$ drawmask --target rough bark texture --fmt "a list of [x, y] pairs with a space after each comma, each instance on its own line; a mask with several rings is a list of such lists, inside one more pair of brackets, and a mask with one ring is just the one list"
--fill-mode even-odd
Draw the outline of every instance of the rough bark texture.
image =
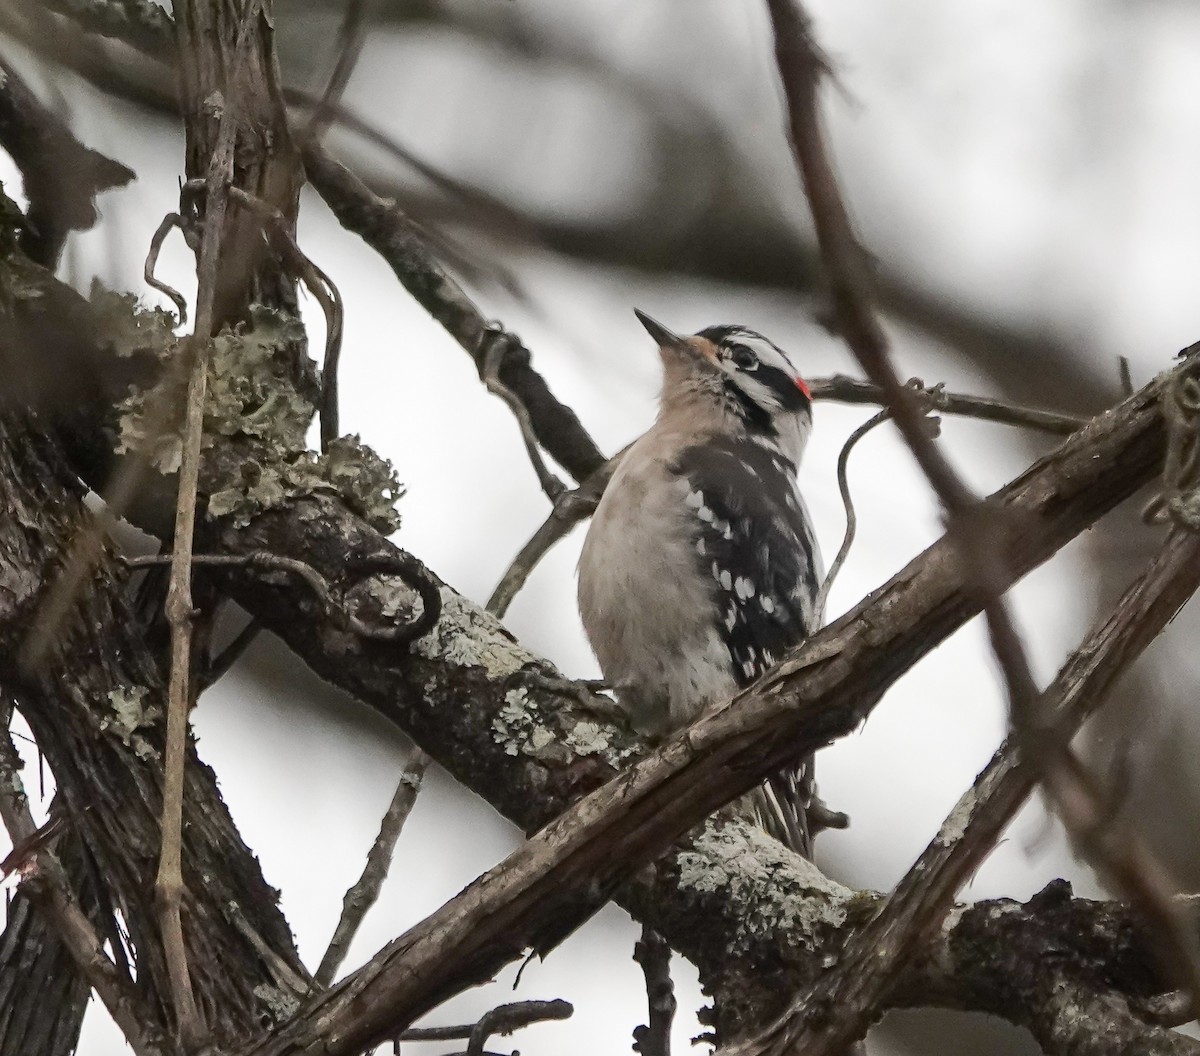
[[[0, 593], [0, 681], [14, 693], [54, 776], [73, 832], [79, 835], [126, 923], [139, 958], [136, 984], [161, 1023], [169, 1023], [167, 984], [153, 912], [153, 885], [158, 856], [163, 694], [158, 670], [122, 600], [122, 586], [106, 562], [85, 589], [55, 648], [35, 670], [21, 663], [22, 639], [37, 618], [38, 603], [83, 518], [78, 485], [51, 440], [9, 418], [0, 419]], [[230, 1041], [280, 1019], [296, 1004], [292, 980], [303, 975], [290, 932], [251, 852], [242, 842], [218, 794], [214, 774], [197, 759], [191, 750], [185, 798], [185, 919], [198, 999], [216, 1038]]]
[[[185, 172], [188, 179], [205, 179], [224, 109], [236, 107], [236, 127], [232, 184], [279, 211], [289, 230], [293, 231], [304, 174], [290, 132], [280, 91], [270, 2], [235, 4], [190, 0], [176, 4], [180, 105], [186, 137]], [[246, 208], [231, 208], [226, 215], [216, 280], [214, 316], [217, 327], [243, 319], [251, 303], [296, 309], [295, 281], [266, 250], [262, 218]], [[196, 204], [203, 216], [203, 199]]]
[[[19, 890], [8, 906], [5, 926], [0, 938], [0, 1056], [69, 1056], [75, 1051], [91, 989], [78, 977], [72, 960], [55, 933], [25, 894]], [[58, 842], [57, 852], [80, 903], [95, 924], [101, 918], [94, 876], [84, 863], [82, 845], [71, 833]]]
[[[911, 977], [896, 1002], [926, 1005], [932, 1001], [950, 1007], [989, 1011], [1029, 1028], [1046, 1052], [1066, 1056], [1113, 1056], [1117, 1054], [1194, 1054], [1200, 1051], [1200, 1042], [1148, 1024], [1130, 1011], [1131, 1002], [1150, 996], [1159, 985], [1153, 961], [1154, 938], [1146, 936], [1129, 909], [1120, 904], [1072, 898], [1070, 884], [1056, 880], [1023, 905], [1003, 898], [959, 909], [952, 914], [925, 962], [924, 971]], [[1025, 1009], [1024, 1016], [1013, 1017], [1013, 1009]]]

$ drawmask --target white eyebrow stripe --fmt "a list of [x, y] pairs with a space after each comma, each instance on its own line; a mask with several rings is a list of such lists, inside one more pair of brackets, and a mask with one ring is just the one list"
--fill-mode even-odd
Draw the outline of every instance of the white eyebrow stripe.
[[769, 365], [780, 366], [780, 359], [794, 377], [795, 368], [787, 354], [775, 344], [757, 332], [746, 330], [739, 330], [730, 334], [727, 340], [732, 344], [739, 344], [748, 348], [756, 354], [760, 361]]

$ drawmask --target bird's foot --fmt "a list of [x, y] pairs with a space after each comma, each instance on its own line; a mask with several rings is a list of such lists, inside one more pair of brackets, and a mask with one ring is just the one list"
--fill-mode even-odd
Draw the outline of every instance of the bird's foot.
[[601, 719], [625, 727], [628, 723], [628, 717], [624, 709], [613, 699], [602, 694], [615, 688], [601, 679], [572, 680], [561, 676], [530, 668], [526, 668], [513, 674], [513, 679], [530, 687], [570, 698], [584, 711]]

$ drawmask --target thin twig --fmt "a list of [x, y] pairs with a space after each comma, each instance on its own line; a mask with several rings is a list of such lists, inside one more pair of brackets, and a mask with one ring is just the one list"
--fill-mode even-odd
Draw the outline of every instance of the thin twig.
[[548, 517], [517, 555], [494, 590], [487, 603], [486, 609], [501, 619], [513, 600], [543, 556], [577, 524], [593, 514], [627, 447], [606, 462], [576, 488], [562, 493], [556, 500]]
[[217, 655], [211, 655], [202, 672], [200, 690], [205, 691], [210, 688], [228, 673], [265, 628], [261, 621], [255, 617], [251, 617], [233, 639]]
[[396, 844], [419, 793], [425, 771], [431, 761], [419, 748], [415, 748], [404, 766], [393, 799], [383, 817], [378, 835], [368, 853], [362, 874], [345, 893], [341, 915], [327, 949], [314, 976], [316, 987], [325, 988], [332, 983], [366, 914], [377, 900], [387, 875]]
[[[214, 554], [190, 554], [189, 559], [191, 566], [241, 568], [259, 568], [269, 571], [285, 572], [303, 579], [317, 597], [324, 611], [332, 614], [336, 609], [327, 581], [310, 565], [297, 559], [283, 557], [262, 551], [236, 555]], [[175, 553], [129, 556], [118, 555], [118, 561], [131, 570], [164, 565], [172, 565], [176, 557]]]
[[192, 338], [180, 350], [192, 358], [183, 429], [170, 576], [165, 611], [170, 630], [170, 673], [168, 691], [162, 815], [162, 844], [155, 889], [178, 1034], [185, 1050], [197, 1049], [203, 1043], [204, 1028], [192, 989], [181, 917], [183, 886], [181, 855], [184, 778], [193, 619], [191, 569], [207, 385], [208, 352], [215, 325], [215, 302], [221, 243], [233, 174], [234, 149], [239, 121], [239, 77], [246, 60], [253, 25], [259, 17], [262, 0], [249, 0], [242, 16], [215, 143], [206, 176], [203, 231], [197, 268], [198, 283], [196, 321]]
[[333, 119], [360, 56], [368, 25], [368, 0], [348, 0], [344, 10], [337, 41], [338, 55], [335, 65], [323, 92], [298, 137], [300, 141], [321, 139]]
[[650, 925], [643, 925], [641, 938], [635, 945], [633, 959], [641, 966], [644, 976], [648, 1010], [648, 1024], [635, 1028], [633, 1050], [644, 1056], [671, 1056], [671, 1028], [677, 1005], [670, 973], [671, 947]]
[[819, 591], [813, 612], [823, 615], [831, 588], [844, 563], [853, 544], [857, 526], [857, 516], [848, 483], [847, 473], [849, 456], [858, 442], [872, 430], [890, 417], [890, 412], [885, 408], [857, 427], [850, 435], [843, 446], [837, 462], [837, 481], [845, 512], [846, 524], [843, 540]]
[[506, 332], [502, 326], [493, 322], [480, 334], [480, 348], [476, 356], [480, 366], [480, 375], [488, 390], [506, 403], [516, 418], [527, 453], [544, 494], [553, 503], [566, 491], [566, 487], [548, 467], [542, 457], [530, 412], [518, 395], [500, 379], [500, 372], [506, 356], [514, 344], [519, 344], [514, 336]]
[[[918, 379], [911, 379], [907, 386], [929, 400], [930, 409], [943, 413], [1018, 427], [1024, 427], [1062, 436], [1068, 435], [1090, 420], [1085, 416], [1043, 410], [992, 398], [945, 391], [941, 385], [927, 387]], [[839, 374], [822, 378], [806, 379], [814, 399], [854, 404], [887, 405], [883, 387], [871, 382]]]
[[465, 1056], [482, 1056], [486, 1042], [493, 1034], [508, 1035], [532, 1023], [568, 1019], [573, 1013], [573, 1006], [565, 1000], [557, 999], [548, 1001], [527, 1001], [501, 1005], [485, 1014], [471, 1031]]
[[103, 941], [68, 888], [65, 875], [56, 858], [38, 842], [39, 830], [32, 817], [20, 777], [22, 763], [9, 734], [10, 705], [6, 705], [0, 723], [0, 814], [14, 846], [33, 847], [33, 858], [23, 866], [25, 888], [43, 911], [48, 914], [57, 935], [82, 975], [100, 998], [137, 1056], [164, 1056], [166, 1048], [157, 1028], [138, 1014], [145, 1006], [131, 980], [105, 953]]
[[509, 1034], [517, 1029], [535, 1022], [568, 1019], [573, 1013], [573, 1007], [565, 1000], [558, 999], [549, 1001], [531, 1001], [502, 1005], [488, 1013], [476, 1023], [436, 1027], [409, 1028], [398, 1035], [397, 1042], [422, 1042], [464, 1040], [472, 1038], [481, 1027], [490, 1028], [489, 1034]]

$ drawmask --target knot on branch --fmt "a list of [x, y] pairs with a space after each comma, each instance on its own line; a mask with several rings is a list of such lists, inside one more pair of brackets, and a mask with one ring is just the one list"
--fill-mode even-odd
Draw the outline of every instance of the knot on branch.
[[1167, 446], [1163, 472], [1163, 488], [1143, 509], [1143, 518], [1147, 523], [1160, 524], [1168, 521], [1192, 531], [1200, 531], [1200, 413], [1200, 361], [1196, 361], [1173, 376], [1162, 397], [1163, 412], [1167, 433]]

